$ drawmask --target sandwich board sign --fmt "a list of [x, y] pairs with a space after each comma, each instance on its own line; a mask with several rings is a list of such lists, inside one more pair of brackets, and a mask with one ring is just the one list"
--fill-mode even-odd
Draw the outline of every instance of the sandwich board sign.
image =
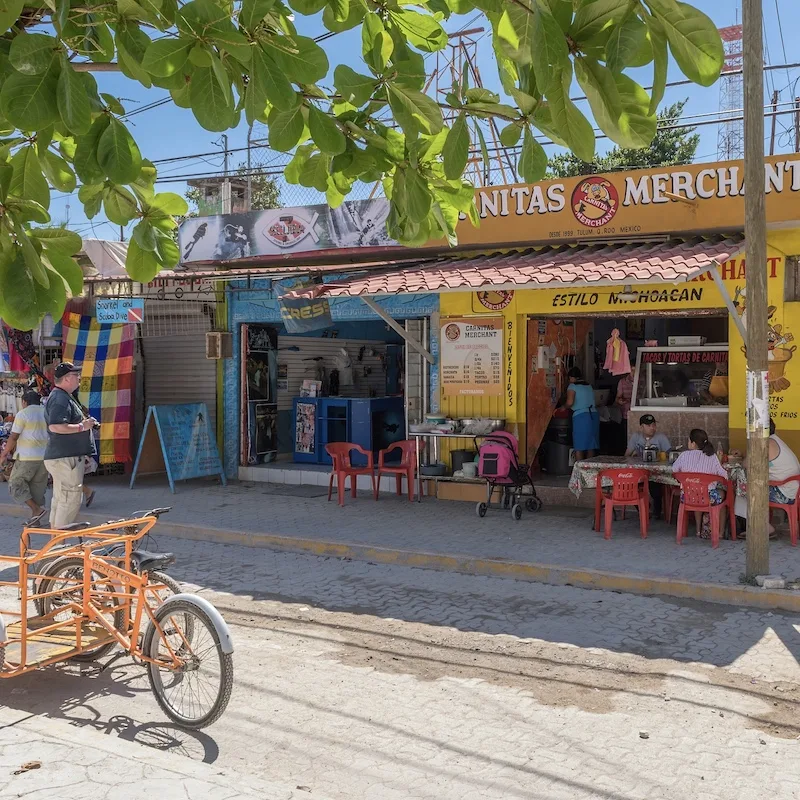
[[130, 483], [132, 489], [137, 475], [156, 474], [166, 472], [171, 491], [175, 494], [175, 481], [214, 475], [220, 475], [222, 485], [227, 484], [206, 403], [149, 406]]

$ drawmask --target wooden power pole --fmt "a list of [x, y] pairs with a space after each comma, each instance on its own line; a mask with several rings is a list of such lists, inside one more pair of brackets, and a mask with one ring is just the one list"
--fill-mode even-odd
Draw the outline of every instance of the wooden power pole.
[[745, 210], [747, 325], [747, 379], [748, 499], [746, 574], [749, 578], [769, 574], [768, 498], [769, 484], [768, 468], [769, 418], [767, 328], [767, 257], [765, 195], [762, 0], [743, 0], [743, 46]]

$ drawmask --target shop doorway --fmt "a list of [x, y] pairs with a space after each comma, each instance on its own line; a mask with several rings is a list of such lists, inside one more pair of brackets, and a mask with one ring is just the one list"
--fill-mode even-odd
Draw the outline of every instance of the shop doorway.
[[[539, 470], [555, 477], [570, 475], [572, 463], [572, 437], [569, 411], [564, 408], [570, 369], [577, 366], [593, 389], [600, 420], [600, 455], [623, 456], [630, 433], [638, 426], [638, 417], [647, 412], [657, 416], [660, 428], [677, 447], [684, 444], [691, 427], [703, 427], [714, 440], [727, 445], [727, 359], [718, 356], [721, 348], [727, 357], [728, 319], [719, 310], [695, 312], [693, 316], [674, 314], [644, 317], [634, 314], [565, 319], [551, 317], [529, 318], [527, 328], [527, 410], [526, 441], [528, 458]], [[632, 373], [605, 369], [608, 343], [615, 329], [627, 350]], [[624, 387], [619, 384], [629, 373], [633, 376]]]

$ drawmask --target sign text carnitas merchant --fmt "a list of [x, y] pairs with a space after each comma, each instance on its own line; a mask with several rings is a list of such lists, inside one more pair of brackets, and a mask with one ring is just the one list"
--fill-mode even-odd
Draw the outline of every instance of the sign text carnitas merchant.
[[[643, 207], [669, 203], [675, 200], [695, 201], [744, 196], [744, 178], [742, 166], [733, 163], [696, 170], [678, 170], [662, 173], [609, 176], [617, 185], [622, 197], [622, 207]], [[517, 186], [494, 189], [482, 189], [477, 194], [478, 210], [481, 218], [490, 218], [555, 213], [563, 211], [568, 204], [569, 190], [565, 183], [545, 181], [545, 185]], [[767, 194], [791, 192], [800, 192], [800, 160], [765, 162], [765, 190]]]

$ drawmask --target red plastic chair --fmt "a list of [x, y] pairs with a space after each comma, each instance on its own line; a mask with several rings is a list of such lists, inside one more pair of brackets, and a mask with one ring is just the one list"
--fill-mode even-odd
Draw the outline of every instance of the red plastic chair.
[[[769, 502], [770, 518], [772, 517], [772, 510], [783, 510], [786, 514], [789, 522], [791, 546], [797, 546], [798, 542], [798, 534], [800, 527], [800, 509], [798, 505], [798, 498], [800, 495], [800, 486], [795, 495], [795, 503], [786, 504]], [[779, 482], [775, 481], [770, 481], [770, 487], [781, 487], [792, 482], [800, 482], [800, 475], [796, 475]]]
[[[649, 482], [647, 470], [639, 469], [619, 468], [600, 471], [597, 479], [595, 511], [595, 530], [600, 531], [601, 513], [605, 505], [605, 515], [604, 538], [608, 540], [611, 536], [614, 507], [622, 507], [624, 512], [625, 507], [634, 506], [639, 509], [641, 538], [647, 538], [649, 515]], [[602, 485], [604, 479], [611, 481], [610, 492], [606, 493]]]
[[[379, 451], [378, 457], [377, 478], [374, 493], [375, 500], [379, 500], [380, 484], [382, 475], [396, 475], [396, 491], [398, 496], [402, 495], [402, 481], [404, 476], [407, 480], [409, 501], [414, 501], [414, 485], [416, 466], [416, 454], [417, 440], [404, 440], [394, 443], [389, 447]], [[401, 450], [401, 459], [399, 464], [389, 466], [385, 462], [388, 455], [397, 450]]]
[[[729, 511], [729, 517], [733, 509], [734, 491], [731, 481], [723, 479], [718, 476], [704, 473], [676, 473], [674, 477], [680, 482], [682, 498], [678, 511], [676, 543], [680, 544], [687, 534], [689, 512], [709, 513], [711, 522], [711, 536], [712, 548], [718, 548], [721, 534], [721, 510], [727, 504]], [[717, 505], [711, 505], [709, 491], [712, 486], [721, 483], [725, 486], [727, 494], [725, 502]], [[735, 540], [735, 520], [731, 518], [731, 538]]]
[[[362, 475], [370, 475], [372, 479], [373, 492], [375, 488], [374, 457], [372, 452], [366, 450], [354, 443], [339, 442], [325, 445], [326, 452], [331, 456], [333, 464], [329, 482], [328, 502], [331, 499], [334, 481], [336, 479], [338, 494], [338, 504], [344, 507], [345, 480], [349, 476], [351, 496], [353, 500], [357, 498], [357, 476]], [[367, 457], [367, 465], [360, 467], [352, 465], [350, 455], [353, 450]]]

